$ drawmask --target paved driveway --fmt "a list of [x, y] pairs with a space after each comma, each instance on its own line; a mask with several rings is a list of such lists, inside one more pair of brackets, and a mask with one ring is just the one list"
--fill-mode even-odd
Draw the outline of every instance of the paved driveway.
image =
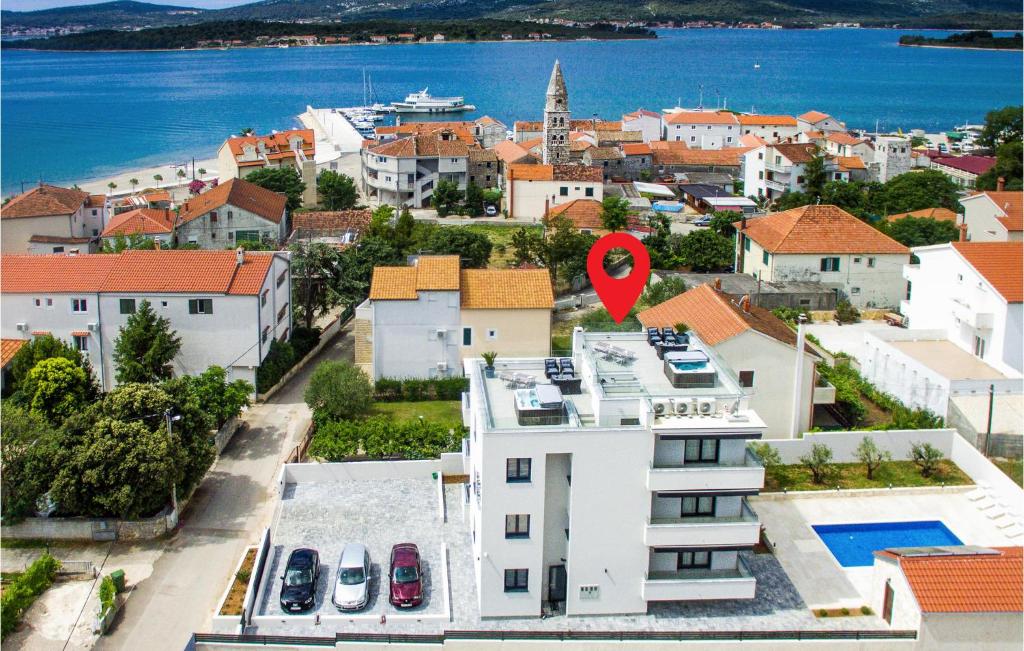
[[244, 548], [256, 542], [259, 531], [270, 523], [276, 498], [276, 479], [283, 459], [310, 423], [310, 413], [302, 397], [312, 371], [320, 360], [353, 358], [351, 323], [309, 365], [267, 403], [252, 407], [245, 416], [249, 429], [235, 437], [194, 495], [182, 517], [180, 526], [169, 541], [116, 547], [164, 547], [163, 553], [154, 565], [152, 575], [137, 584], [126, 606], [123, 617], [110, 636], [101, 639], [96, 648], [135, 651], [182, 650], [193, 632], [208, 630], [219, 598]]

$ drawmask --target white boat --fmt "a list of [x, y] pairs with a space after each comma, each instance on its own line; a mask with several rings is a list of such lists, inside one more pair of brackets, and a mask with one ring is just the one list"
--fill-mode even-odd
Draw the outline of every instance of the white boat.
[[467, 111], [475, 111], [475, 105], [466, 104], [463, 97], [431, 97], [426, 88], [422, 90], [408, 95], [403, 102], [391, 102], [394, 109], [400, 113], [443, 113]]

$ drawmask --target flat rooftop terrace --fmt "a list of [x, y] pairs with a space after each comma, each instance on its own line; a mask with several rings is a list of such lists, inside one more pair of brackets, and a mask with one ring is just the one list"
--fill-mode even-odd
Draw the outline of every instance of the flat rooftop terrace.
[[1007, 379], [1006, 375], [947, 340], [917, 340], [915, 341], [887, 341], [890, 345], [947, 378], [955, 380], [998, 380]]

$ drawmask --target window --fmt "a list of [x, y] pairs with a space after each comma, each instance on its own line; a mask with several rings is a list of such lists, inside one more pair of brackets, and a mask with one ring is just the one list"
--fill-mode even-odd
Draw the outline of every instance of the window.
[[803, 307], [804, 306], [810, 306], [812, 300], [808, 299], [799, 299], [799, 305]]
[[256, 242], [260, 242], [260, 232], [257, 230], [238, 230], [234, 232], [235, 238], [237, 242], [249, 241]]
[[35, 300], [34, 298], [34, 306], [37, 307], [37, 308], [42, 306], [42, 302], [41, 299], [36, 298]]
[[87, 299], [72, 299], [72, 313], [86, 313], [88, 308], [87, 307]]
[[763, 250], [762, 261], [764, 265], [768, 265], [769, 263], [769, 259], [770, 257], [768, 252]]
[[54, 246], [52, 252], [56, 254], [59, 253], [64, 253], [66, 247], [62, 246]]
[[505, 535], [506, 539], [517, 538], [529, 538], [530, 528], [530, 514], [507, 514], [505, 524]]
[[497, 330], [493, 329], [488, 329], [486, 334], [486, 338], [489, 340], [496, 340], [498, 335]]
[[986, 342], [982, 337], [976, 336], [974, 338], [974, 354], [980, 358], [984, 358], [985, 354]]
[[851, 290], [851, 294], [853, 294], [855, 295], [860, 293], [860, 288], [858, 287], [852, 287]]
[[859, 257], [854, 257], [852, 261], [855, 264], [860, 264], [861, 262], [861, 258]]
[[797, 184], [799, 185], [803, 185], [805, 181], [805, 178], [802, 176], [798, 175], [797, 180]]
[[97, 236], [99, 235], [99, 230], [97, 229], [92, 229], [92, 236], [96, 237]]
[[568, 196], [569, 190], [567, 186], [561, 186], [559, 189], [559, 195], [562, 196]]
[[278, 311], [277, 316], [277, 322], [280, 323], [284, 319], [287, 314], [289, 304], [285, 302], [285, 305]]
[[74, 344], [77, 350], [81, 352], [88, 352], [88, 345], [89, 337], [86, 335], [74, 335], [73, 338]]
[[711, 553], [707, 551], [678, 552], [677, 565], [677, 569], [710, 568], [710, 557]]
[[168, 306], [168, 301], [161, 301], [161, 308], [167, 308]]
[[758, 171], [758, 178], [759, 180], [763, 180], [764, 178], [764, 172], [762, 171]]
[[706, 517], [715, 515], [715, 510], [716, 498], [712, 496], [684, 496], [681, 500], [681, 517]]
[[748, 238], [744, 238], [744, 250], [748, 252], [751, 250], [750, 239]]
[[265, 343], [267, 341], [269, 334], [270, 328], [271, 327], [267, 326], [263, 328], [261, 335], [261, 342]]
[[504, 592], [528, 592], [528, 569], [506, 569], [504, 572]]
[[210, 219], [211, 223], [216, 223], [218, 220], [218, 216], [216, 211], [211, 211], [210, 214]]
[[588, 197], [593, 197], [594, 195], [594, 189], [591, 187], [587, 187], [589, 188], [585, 188], [585, 196]]
[[233, 219], [233, 211], [229, 210], [227, 212], [227, 219], [229, 220]]
[[189, 314], [212, 314], [212, 299], [190, 299], [188, 302], [189, 310]]
[[462, 331], [462, 345], [467, 347], [472, 345], [472, 327], [464, 327]]
[[120, 314], [134, 314], [136, 311], [136, 306], [135, 299], [120, 299], [119, 304]]
[[527, 482], [531, 481], [531, 458], [507, 458], [506, 463], [506, 483]]
[[749, 388], [754, 386], [754, 370], [743, 370], [738, 373], [739, 378], [740, 386], [745, 388]]
[[279, 289], [285, 281], [287, 277], [287, 269], [283, 271], [277, 278], [276, 285]]
[[691, 142], [695, 142], [696, 141], [696, 137], [695, 136], [691, 136]]
[[270, 289], [265, 289], [261, 294], [260, 303], [261, 301], [261, 307], [266, 305]]
[[93, 209], [91, 214], [93, 215], [91, 216], [96, 216], [98, 215], [98, 211], [95, 209]]
[[827, 257], [821, 258], [820, 265], [820, 270], [823, 272], [836, 272], [840, 271], [840, 259], [837, 257]]
[[684, 462], [693, 463], [717, 463], [719, 443], [718, 439], [690, 439], [685, 441], [684, 454]]
[[876, 264], [876, 258], [870, 256], [867, 260], [867, 266], [870, 268], [874, 268]]
[[764, 154], [763, 152], [759, 152], [758, 155], [758, 160], [763, 160], [764, 158]]
[[211, 232], [210, 236], [212, 240], [215, 240], [217, 238], [217, 234], [214, 230], [214, 232]]

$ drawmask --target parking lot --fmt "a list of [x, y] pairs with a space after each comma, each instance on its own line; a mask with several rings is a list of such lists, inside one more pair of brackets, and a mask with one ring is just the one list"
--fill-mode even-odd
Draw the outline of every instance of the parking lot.
[[[429, 479], [399, 479], [289, 484], [282, 499], [280, 516], [271, 540], [271, 553], [264, 578], [265, 586], [257, 608], [256, 616], [278, 617], [282, 620], [298, 616], [338, 617], [360, 620], [387, 618], [447, 618], [443, 588], [447, 583], [443, 575], [448, 571], [442, 559], [444, 542], [438, 508], [436, 483]], [[314, 609], [301, 613], [284, 613], [279, 604], [282, 574], [290, 552], [302, 546], [319, 551], [321, 566]], [[363, 543], [369, 551], [371, 566], [368, 604], [362, 611], [340, 612], [331, 601], [339, 560], [345, 543]], [[423, 573], [424, 601], [419, 607], [398, 609], [388, 602], [388, 576], [390, 552], [393, 544], [414, 542], [419, 548]]]

